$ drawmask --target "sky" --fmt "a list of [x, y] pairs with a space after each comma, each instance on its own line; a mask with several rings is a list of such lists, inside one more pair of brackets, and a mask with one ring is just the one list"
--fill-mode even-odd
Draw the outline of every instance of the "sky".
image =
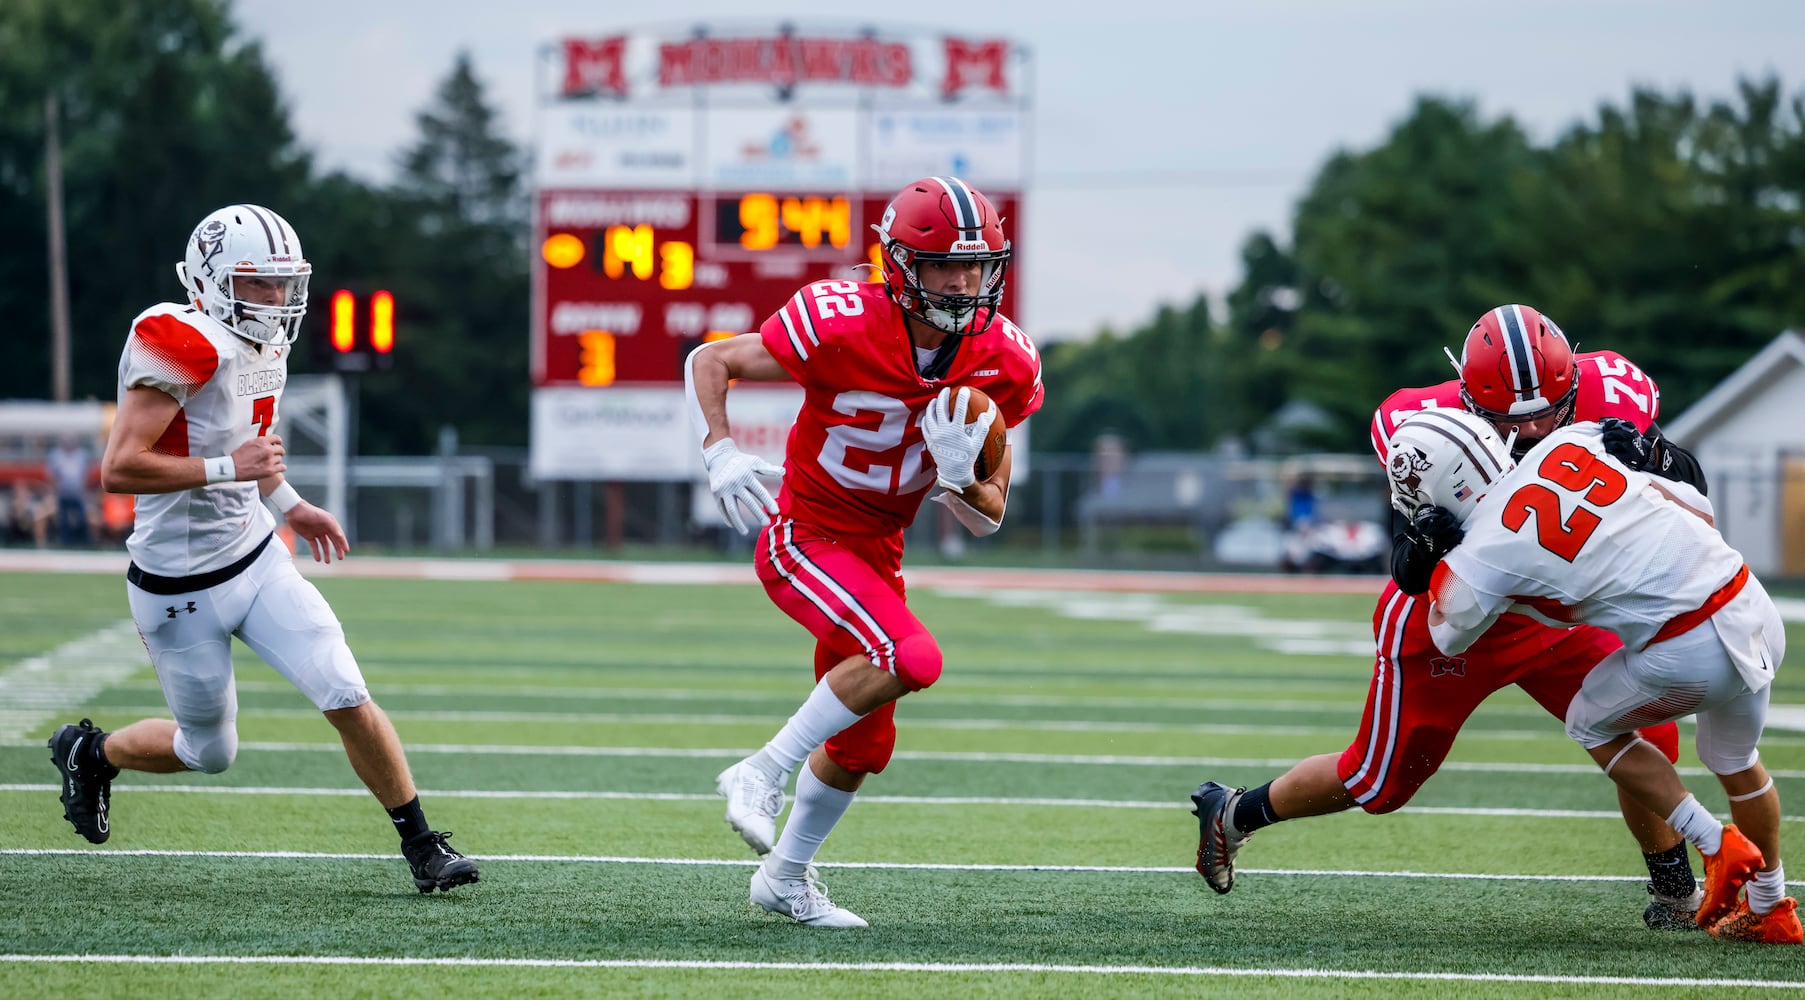
[[[900, 4], [853, 23], [971, 37], [1005, 36], [1031, 50], [1034, 71], [1031, 161], [1010, 280], [1018, 286], [1018, 322], [1041, 340], [1134, 329], [1163, 305], [1186, 306], [1202, 292], [1219, 302], [1240, 281], [1239, 247], [1258, 229], [1286, 238], [1293, 207], [1328, 156], [1377, 145], [1421, 93], [1474, 100], [1487, 119], [1508, 114], [1543, 142], [1595, 116], [1601, 104], [1623, 105], [1636, 85], [1714, 100], [1732, 96], [1738, 78], [1778, 74], [1789, 92], [1805, 91], [1805, 4], [1794, 0], [1517, 0], [1513, 3], [1410, 0], [1268, 0], [1063, 4], [1032, 0], [988, 0], [962, 5], [955, 20], [935, 20]], [[392, 179], [399, 151], [416, 140], [415, 114], [428, 106], [460, 50], [467, 51], [508, 136], [524, 145], [532, 139], [535, 51], [556, 39], [683, 23], [764, 21], [844, 26], [855, 14], [845, 1], [799, 0], [771, 7], [754, 0], [670, 0], [645, 8], [583, 0], [312, 0], [238, 0], [233, 9], [242, 34], [259, 42], [279, 81], [296, 133], [321, 166], [379, 182]]]

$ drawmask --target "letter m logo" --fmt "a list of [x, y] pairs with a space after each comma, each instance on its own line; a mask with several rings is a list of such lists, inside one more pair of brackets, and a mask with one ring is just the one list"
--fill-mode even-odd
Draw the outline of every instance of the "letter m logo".
[[952, 98], [967, 88], [978, 87], [1006, 93], [1008, 87], [1005, 72], [1009, 46], [1006, 40], [999, 39], [973, 43], [947, 36], [944, 40], [945, 62], [945, 75], [942, 85], [942, 98]]
[[561, 88], [562, 96], [599, 94], [607, 96], [626, 97], [628, 89], [623, 65], [626, 36], [616, 36], [595, 41], [580, 39], [566, 39], [562, 42], [565, 58], [565, 73]]

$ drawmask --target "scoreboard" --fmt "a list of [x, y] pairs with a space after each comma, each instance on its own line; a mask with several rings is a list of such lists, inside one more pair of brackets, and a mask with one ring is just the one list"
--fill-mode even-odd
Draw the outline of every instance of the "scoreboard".
[[[805, 283], [824, 278], [878, 279], [876, 238], [870, 227], [882, 214], [891, 193], [796, 191], [671, 192], [655, 197], [627, 191], [553, 191], [540, 194], [541, 235], [539, 249], [543, 285], [542, 362], [536, 369], [536, 386], [601, 386], [681, 382], [683, 361], [689, 351], [709, 340], [755, 330]], [[1012, 271], [1002, 310], [1013, 317], [1018, 272]], [[1016, 218], [1016, 197], [993, 198], [1004, 219]]]
[[[1027, 145], [1026, 51], [1004, 39], [970, 39], [877, 29], [735, 22], [564, 39], [541, 50], [535, 134], [531, 331], [533, 393], [532, 472], [540, 478], [690, 478], [699, 467], [683, 410], [683, 360], [702, 343], [755, 330], [805, 283], [826, 278], [878, 280], [875, 222], [899, 188], [936, 173], [960, 175], [995, 202], [1012, 243], [1021, 247], [1021, 207]], [[1023, 270], [1012, 265], [1002, 310], [1016, 319]], [[781, 458], [782, 428], [747, 429], [747, 437], [779, 443], [766, 457]], [[728, 396], [737, 441], [741, 436], [737, 397], [759, 395], [748, 385]], [[785, 411], [768, 396], [757, 419]]]

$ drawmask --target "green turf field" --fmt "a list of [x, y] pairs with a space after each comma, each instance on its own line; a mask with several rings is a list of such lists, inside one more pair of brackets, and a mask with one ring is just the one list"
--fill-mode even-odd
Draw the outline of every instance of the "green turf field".
[[[872, 782], [821, 855], [834, 900], [871, 920], [866, 932], [807, 929], [748, 907], [749, 852], [722, 820], [713, 775], [770, 736], [811, 687], [809, 638], [751, 587], [322, 579], [371, 684], [407, 744], [429, 819], [484, 865], [482, 883], [427, 897], [415, 892], [385, 816], [352, 775], [330, 727], [280, 678], [240, 646], [240, 756], [221, 776], [124, 776], [114, 784], [113, 839], [91, 848], [62, 819], [44, 741], [56, 724], [87, 715], [108, 729], [164, 710], [114, 576], [0, 576], [0, 996], [1084, 996], [1566, 996], [1735, 995], [1805, 987], [1805, 953], [1644, 930], [1642, 861], [1616, 813], [1612, 787], [1548, 717], [1513, 689], [1479, 710], [1444, 770], [1403, 813], [1296, 821], [1262, 832], [1243, 852], [1236, 891], [1217, 897], [1191, 869], [1198, 832], [1186, 797], [1203, 778], [1257, 785], [1302, 756], [1342, 749], [1355, 732], [1370, 670], [1370, 597], [918, 591], [910, 603], [941, 639], [948, 663], [942, 683], [901, 703], [898, 759]], [[1774, 729], [1762, 748], [1786, 804], [1788, 846], [1805, 841], [1805, 733]], [[1720, 815], [1724, 795], [1697, 767], [1684, 726], [1687, 783]], [[1774, 703], [1805, 707], [1805, 669], [1782, 667]], [[1805, 848], [1792, 848], [1794, 886], [1805, 874]]]

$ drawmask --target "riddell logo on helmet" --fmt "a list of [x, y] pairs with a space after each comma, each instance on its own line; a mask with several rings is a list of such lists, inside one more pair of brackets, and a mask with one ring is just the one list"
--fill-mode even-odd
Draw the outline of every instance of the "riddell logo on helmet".
[[987, 252], [991, 249], [987, 241], [983, 240], [963, 240], [952, 243], [951, 252], [983, 251]]

